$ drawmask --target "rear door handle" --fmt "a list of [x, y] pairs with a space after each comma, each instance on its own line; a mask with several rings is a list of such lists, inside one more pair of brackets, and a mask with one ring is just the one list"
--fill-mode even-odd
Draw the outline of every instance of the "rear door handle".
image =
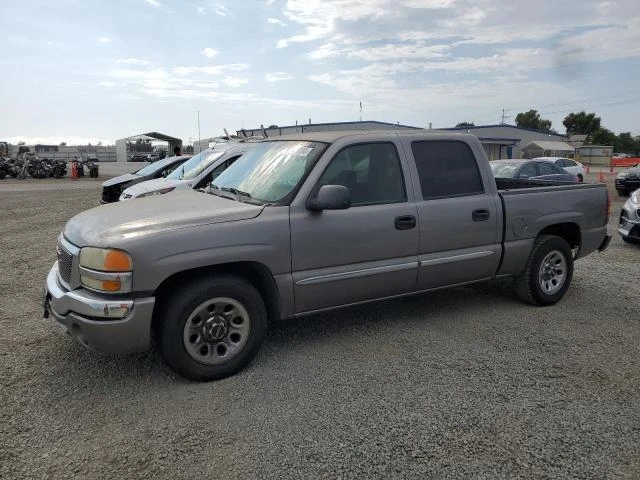
[[488, 209], [477, 209], [472, 212], [472, 217], [473, 221], [485, 221], [489, 219], [490, 217], [490, 213]]
[[398, 230], [406, 230], [415, 228], [417, 223], [415, 216], [411, 215], [401, 216], [395, 218], [395, 228]]

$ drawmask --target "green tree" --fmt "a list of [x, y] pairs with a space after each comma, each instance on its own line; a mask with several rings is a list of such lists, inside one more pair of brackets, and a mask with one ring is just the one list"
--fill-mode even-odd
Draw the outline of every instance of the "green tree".
[[615, 133], [608, 129], [602, 127], [590, 133], [587, 140], [586, 144], [597, 145], [609, 145], [614, 146], [616, 141], [616, 137]]
[[468, 122], [464, 121], [466, 122], [461, 122], [456, 125], [456, 129], [457, 128], [474, 127], [476, 125], [472, 122]]
[[615, 151], [621, 153], [627, 153], [634, 154], [638, 151], [639, 143], [631, 134], [630, 132], [622, 132], [617, 136], [615, 144]]
[[575, 113], [571, 113], [564, 118], [563, 125], [565, 126], [567, 135], [579, 134], [590, 135], [600, 129], [601, 125], [601, 118], [596, 116], [594, 112], [588, 114], [584, 111]]
[[62, 147], [66, 147], [67, 145], [67, 143], [63, 141], [64, 142], [60, 142], [59, 146]]
[[542, 119], [540, 115], [537, 110], [533, 109], [526, 112], [522, 112], [517, 114], [515, 119], [516, 125], [520, 127], [533, 129], [545, 132], [550, 132], [552, 123], [551, 121], [546, 119]]

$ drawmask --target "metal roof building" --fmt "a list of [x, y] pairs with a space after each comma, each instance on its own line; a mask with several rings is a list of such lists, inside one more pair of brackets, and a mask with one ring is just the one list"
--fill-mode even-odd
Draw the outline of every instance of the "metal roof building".
[[565, 142], [568, 140], [567, 136], [555, 133], [544, 132], [532, 129], [520, 127], [512, 125], [500, 124], [496, 125], [490, 125], [467, 127], [459, 127], [440, 129], [443, 130], [470, 133], [478, 137], [485, 149], [489, 160], [516, 158], [522, 158], [524, 154], [523, 148], [532, 142], [539, 141]]
[[167, 135], [157, 132], [149, 132], [116, 140], [116, 157], [118, 162], [126, 162], [128, 159], [127, 142], [131, 140], [141, 139], [145, 139], [161, 141], [168, 143], [168, 152], [173, 152], [174, 147], [178, 147], [182, 148], [182, 140], [178, 138]]

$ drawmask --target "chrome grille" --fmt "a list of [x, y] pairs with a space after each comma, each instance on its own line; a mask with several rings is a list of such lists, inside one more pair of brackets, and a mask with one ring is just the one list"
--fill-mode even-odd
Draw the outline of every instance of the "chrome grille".
[[59, 267], [59, 273], [62, 280], [68, 284], [70, 283], [71, 279], [72, 268], [73, 260], [73, 255], [69, 252], [64, 249], [59, 243], [57, 246], [57, 256]]

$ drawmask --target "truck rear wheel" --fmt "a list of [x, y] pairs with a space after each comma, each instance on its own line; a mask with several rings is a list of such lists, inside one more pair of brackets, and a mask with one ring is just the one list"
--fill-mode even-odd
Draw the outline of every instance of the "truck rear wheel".
[[247, 365], [257, 353], [266, 335], [268, 319], [265, 304], [260, 294], [250, 283], [239, 277], [223, 275], [196, 280], [184, 286], [172, 295], [161, 309], [158, 327], [159, 350], [166, 363], [177, 373], [186, 378], [198, 381], [205, 381], [219, 379], [235, 374]]
[[570, 285], [573, 273], [573, 258], [570, 246], [563, 238], [551, 235], [542, 235], [537, 238], [528, 259], [524, 270], [515, 280], [517, 294], [522, 300], [533, 305], [544, 306], [553, 305], [563, 297]]

